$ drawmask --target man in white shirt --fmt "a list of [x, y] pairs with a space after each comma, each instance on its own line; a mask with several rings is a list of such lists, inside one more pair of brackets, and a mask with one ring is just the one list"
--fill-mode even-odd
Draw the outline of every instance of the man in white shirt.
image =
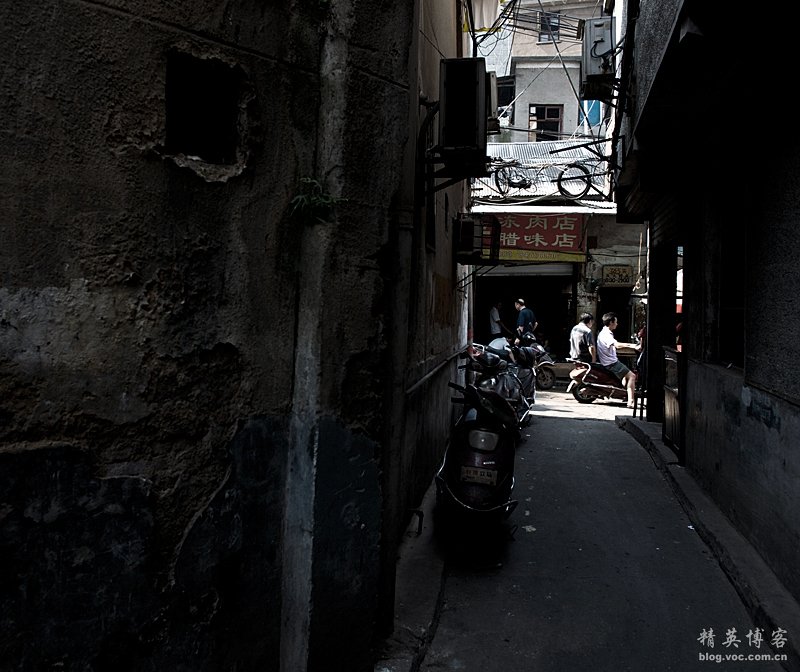
[[603, 315], [602, 320], [604, 326], [597, 338], [596, 347], [598, 361], [619, 379], [627, 389], [627, 406], [633, 409], [635, 402], [635, 391], [636, 377], [634, 373], [618, 360], [616, 348], [623, 347], [639, 348], [634, 344], [617, 342], [613, 333], [618, 324], [616, 313], [610, 312]]
[[502, 336], [504, 331], [510, 334], [512, 333], [504, 324], [501, 319], [499, 311], [502, 306], [502, 302], [498, 301], [490, 308], [490, 327], [491, 341]]

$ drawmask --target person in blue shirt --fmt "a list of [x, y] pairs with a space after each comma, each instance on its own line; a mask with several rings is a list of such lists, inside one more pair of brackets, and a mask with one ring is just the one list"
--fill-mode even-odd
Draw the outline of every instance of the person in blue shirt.
[[524, 299], [520, 298], [515, 301], [515, 307], [518, 311], [516, 327], [517, 335], [518, 337], [527, 332], [534, 333], [536, 327], [538, 323], [532, 310], [526, 307]]

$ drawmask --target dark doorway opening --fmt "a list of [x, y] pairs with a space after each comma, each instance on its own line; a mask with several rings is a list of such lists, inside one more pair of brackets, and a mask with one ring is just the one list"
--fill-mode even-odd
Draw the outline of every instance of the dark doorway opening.
[[630, 300], [632, 288], [628, 287], [600, 287], [598, 291], [598, 297], [596, 321], [596, 330], [602, 329], [602, 317], [604, 313], [613, 312], [617, 314], [618, 325], [615, 331], [615, 339], [621, 342], [631, 342], [634, 331], [634, 325], [632, 320]]
[[575, 318], [571, 310], [572, 276], [515, 275], [511, 276], [481, 277], [476, 280], [474, 311], [474, 340], [479, 343], [485, 343], [489, 337], [489, 309], [499, 299], [503, 304], [500, 312], [503, 323], [512, 330], [516, 326], [517, 312], [514, 306], [515, 299], [523, 298], [534, 313], [538, 324], [536, 332], [537, 339], [548, 348], [552, 356], [557, 359], [566, 359], [569, 351], [568, 337]]

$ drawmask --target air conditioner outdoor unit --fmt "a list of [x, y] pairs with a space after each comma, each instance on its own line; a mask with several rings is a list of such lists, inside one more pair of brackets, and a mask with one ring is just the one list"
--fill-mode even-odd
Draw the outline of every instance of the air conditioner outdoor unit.
[[585, 100], [600, 100], [608, 103], [613, 96], [613, 87], [615, 79], [615, 68], [614, 17], [609, 16], [586, 20], [584, 27], [582, 52], [581, 98]]
[[487, 71], [486, 94], [487, 134], [500, 134], [500, 124], [498, 114], [498, 99], [497, 76], [495, 71]]
[[484, 58], [456, 58], [440, 60], [439, 139], [439, 151], [447, 172], [468, 175], [485, 174], [487, 139], [487, 76]]

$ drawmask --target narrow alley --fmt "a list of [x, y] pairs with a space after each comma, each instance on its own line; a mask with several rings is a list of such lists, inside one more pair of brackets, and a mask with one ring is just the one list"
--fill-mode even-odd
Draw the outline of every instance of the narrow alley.
[[651, 456], [630, 433], [621, 429], [628, 411], [615, 401], [579, 405], [561, 389], [539, 393], [536, 416], [517, 455], [515, 492], [520, 503], [508, 522], [508, 542], [463, 538], [442, 543], [442, 530], [435, 529], [432, 492], [427, 498], [420, 537], [411, 532], [401, 553], [398, 588], [398, 618], [394, 635], [375, 672], [494, 671], [511, 672], [686, 671], [712, 669], [770, 672], [785, 669], [776, 659], [789, 658], [788, 623], [755, 623], [712, 549], [704, 541]]

